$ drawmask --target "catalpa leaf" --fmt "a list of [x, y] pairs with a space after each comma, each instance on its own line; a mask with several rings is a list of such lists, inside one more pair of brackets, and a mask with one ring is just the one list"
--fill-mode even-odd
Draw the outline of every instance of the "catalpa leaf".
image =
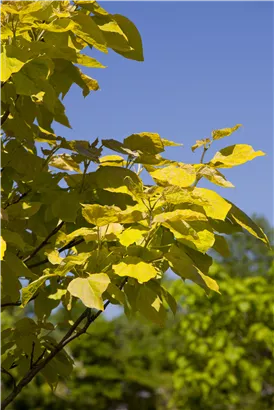
[[1, 235], [1, 260], [3, 260], [6, 249], [6, 243], [4, 239], [3, 239]]
[[171, 268], [173, 272], [177, 274], [183, 278], [192, 280], [195, 283], [199, 285], [207, 291], [212, 290], [219, 292], [219, 287], [215, 280], [204, 274], [202, 272], [196, 265], [194, 261], [184, 252], [184, 250], [173, 244], [172, 246], [167, 254], [165, 254], [165, 257], [168, 261]]
[[150, 174], [157, 184], [164, 186], [174, 185], [182, 188], [191, 186], [196, 180], [196, 173], [194, 167], [190, 165], [183, 164], [178, 166], [172, 165], [159, 169], [150, 172]]
[[203, 188], [199, 188], [195, 187], [191, 194], [194, 203], [203, 207], [207, 216], [211, 218], [216, 219], [225, 220], [226, 217], [231, 207], [231, 204], [214, 191]]
[[203, 147], [206, 147], [209, 143], [210, 145], [211, 140], [209, 138], [205, 138], [207, 139], [197, 140], [195, 144], [191, 147], [193, 153], [197, 148]]
[[235, 205], [230, 202], [227, 200], [231, 205], [231, 208], [228, 215], [230, 219], [235, 222], [251, 234], [263, 242], [269, 247], [270, 247], [269, 241], [267, 237], [261, 228], [247, 215]]
[[223, 138], [227, 136], [229, 136], [234, 132], [240, 127], [242, 126], [242, 124], [238, 124], [234, 126], [235, 127], [221, 129], [217, 130], [213, 130], [212, 132], [212, 136], [213, 140], [217, 140]]
[[140, 151], [146, 154], [157, 154], [164, 151], [164, 146], [162, 140], [159, 135], [160, 134], [144, 132], [143, 133], [135, 134], [130, 135], [129, 137], [125, 138], [123, 142], [125, 147], [128, 148], [133, 151]]
[[206, 165], [198, 165], [196, 169], [198, 178], [200, 177], [204, 177], [210, 181], [215, 184], [223, 187], [230, 188], [234, 187], [234, 186], [231, 182], [227, 181], [224, 175], [219, 172], [216, 168]]
[[118, 215], [120, 211], [121, 210], [117, 207], [111, 206], [103, 206], [95, 204], [91, 205], [86, 205], [82, 204], [83, 207], [82, 212], [84, 218], [90, 223], [97, 226], [103, 226], [113, 222], [118, 222]]
[[261, 151], [254, 151], [250, 145], [242, 144], [236, 144], [238, 145], [233, 145], [225, 148], [216, 153], [212, 160], [211, 160], [209, 164], [218, 168], [229, 168], [243, 164], [259, 156], [263, 156], [266, 154]]
[[127, 38], [130, 49], [129, 51], [122, 51], [117, 49], [114, 45], [113, 50], [126, 58], [131, 59], [137, 61], [144, 61], [142, 42], [141, 36], [140, 36], [139, 32], [134, 24], [127, 18], [123, 16], [115, 13], [112, 17], [118, 24], [120, 28]]
[[140, 287], [136, 301], [136, 307], [139, 312], [148, 320], [153, 322], [163, 327], [164, 327], [166, 319], [166, 311], [164, 307], [161, 299], [157, 293], [152, 289], [145, 285]]
[[50, 166], [63, 170], [74, 171], [81, 173], [80, 167], [79, 166], [71, 156], [67, 154], [63, 154], [59, 155], [56, 155], [52, 157], [49, 163]]
[[90, 308], [94, 308], [100, 310], [104, 310], [103, 300], [102, 296], [103, 292], [107, 289], [110, 282], [108, 275], [104, 273], [100, 273], [96, 274], [92, 274], [86, 278], [79, 278], [73, 279], [70, 283], [68, 287], [68, 291], [74, 296], [80, 299], [84, 305]]
[[119, 276], [126, 277], [131, 277], [137, 279], [139, 283], [144, 283], [157, 276], [157, 272], [155, 268], [151, 264], [143, 262], [140, 258], [136, 257], [126, 257], [119, 264], [113, 265], [113, 269], [115, 273]]
[[46, 280], [51, 279], [51, 278], [57, 276], [54, 274], [47, 274], [43, 276], [42, 276], [38, 279], [32, 282], [27, 286], [22, 289], [22, 302], [21, 306], [24, 307], [36, 293], [39, 289], [45, 282]]

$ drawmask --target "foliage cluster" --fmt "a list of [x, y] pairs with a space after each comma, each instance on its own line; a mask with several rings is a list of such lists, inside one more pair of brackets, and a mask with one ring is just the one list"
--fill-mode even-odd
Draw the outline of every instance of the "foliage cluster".
[[[262, 230], [239, 208], [213, 191], [196, 186], [204, 178], [227, 189], [233, 186], [219, 170], [237, 166], [264, 154], [245, 144], [238, 144], [221, 149], [207, 163], [203, 163], [205, 153], [213, 142], [229, 135], [241, 126], [212, 131], [211, 138], [196, 142], [192, 149], [203, 148], [200, 164], [187, 164], [162, 157], [165, 147], [179, 145], [150, 132], [135, 133], [121, 140], [69, 141], [53, 132], [54, 121], [70, 128], [62, 100], [73, 84], [78, 85], [85, 96], [99, 88], [97, 81], [85, 74], [79, 67], [103, 68], [102, 64], [82, 51], [89, 48], [105, 52], [111, 49], [127, 58], [142, 61], [143, 57], [141, 38], [134, 24], [123, 16], [110, 14], [94, 1], [36, 1], [18, 2], [4, 1], [1, 8], [1, 69], [2, 183], [2, 226], [1, 249], [2, 271], [2, 308], [14, 305], [26, 308], [30, 302], [34, 304], [35, 318], [25, 317], [3, 331], [2, 370], [12, 376], [15, 368], [18, 379], [11, 394], [2, 404], [3, 410], [40, 371], [52, 388], [56, 387], [59, 379], [70, 374], [73, 367], [72, 360], [63, 348], [87, 330], [89, 326], [110, 303], [123, 305], [127, 317], [131, 317], [137, 312], [161, 326], [165, 325], [167, 304], [175, 314], [177, 303], [161, 282], [163, 275], [169, 268], [181, 278], [191, 280], [208, 292], [219, 292], [219, 285], [208, 274], [213, 259], [207, 254], [212, 248], [221, 254], [229, 254], [225, 236], [244, 229], [267, 245], [268, 241]], [[67, 312], [68, 331], [58, 343], [54, 337], [55, 326], [50, 319], [52, 310], [61, 304]], [[73, 321], [73, 312], [80, 300], [86, 308], [77, 319]], [[153, 186], [146, 185], [141, 178], [141, 172], [149, 174], [153, 181]], [[113, 151], [111, 155], [105, 155], [105, 149]]]

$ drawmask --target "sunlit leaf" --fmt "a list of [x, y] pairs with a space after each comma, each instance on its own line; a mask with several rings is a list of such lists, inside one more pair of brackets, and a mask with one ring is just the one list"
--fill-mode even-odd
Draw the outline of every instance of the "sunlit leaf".
[[110, 282], [109, 276], [103, 273], [99, 273], [97, 274], [93, 274], [86, 278], [79, 278], [73, 279], [70, 283], [68, 287], [68, 291], [74, 296], [79, 298], [86, 307], [95, 308], [99, 310], [104, 310], [103, 300], [102, 298], [102, 294], [107, 288]]
[[119, 264], [113, 265], [113, 269], [116, 274], [123, 277], [131, 277], [137, 279], [139, 283], [144, 283], [157, 276], [157, 272], [155, 268], [151, 264], [143, 262], [140, 258], [136, 257], [125, 257]]
[[229, 136], [234, 132], [240, 127], [243, 125], [239, 124], [238, 124], [234, 126], [235, 127], [221, 129], [212, 131], [212, 136], [213, 140], [217, 140], [223, 138], [227, 136]]
[[210, 164], [218, 168], [229, 168], [243, 164], [259, 156], [263, 156], [266, 154], [261, 151], [254, 151], [250, 145], [240, 144], [236, 144], [238, 145], [233, 145], [225, 148], [216, 153], [212, 160], [211, 159]]

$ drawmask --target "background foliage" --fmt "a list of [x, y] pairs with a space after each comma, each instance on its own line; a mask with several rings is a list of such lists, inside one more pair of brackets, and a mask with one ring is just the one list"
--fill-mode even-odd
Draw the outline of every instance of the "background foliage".
[[[270, 410], [273, 406], [274, 395], [273, 352], [273, 297], [272, 292], [274, 273], [271, 251], [263, 255], [255, 246], [249, 258], [245, 258], [252, 236], [232, 234], [230, 245], [236, 240], [243, 251], [242, 257], [237, 259], [235, 254], [232, 261], [222, 260], [211, 269], [211, 275], [217, 279], [220, 285], [222, 296], [216, 294], [206, 299], [197, 286], [176, 281], [168, 281], [167, 286], [178, 302], [180, 307], [174, 319], [170, 314], [165, 330], [139, 320], [129, 321], [122, 316], [109, 321], [101, 320], [90, 327], [89, 334], [72, 343], [70, 352], [75, 361], [75, 369], [68, 381], [63, 380], [53, 395], [50, 389], [40, 378], [27, 389], [17, 400], [11, 409], [31, 408], [60, 410], [65, 407], [67, 409], [94, 408], [103, 410], [124, 408], [129, 410], [198, 409], [219, 409]], [[258, 257], [262, 262], [256, 273], [245, 270]], [[54, 322], [62, 322], [65, 312], [59, 309], [54, 318]], [[15, 318], [5, 313], [4, 322], [10, 325], [14, 322]], [[9, 378], [4, 376], [5, 389], [12, 387]], [[243, 267], [242, 273], [234, 263], [236, 259]], [[268, 222], [262, 218], [256, 218], [264, 225], [269, 226]]]

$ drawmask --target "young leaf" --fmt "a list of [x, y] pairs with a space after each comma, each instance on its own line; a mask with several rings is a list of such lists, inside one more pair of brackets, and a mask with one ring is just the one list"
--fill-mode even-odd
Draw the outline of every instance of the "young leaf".
[[225, 148], [216, 153], [212, 160], [210, 161], [209, 165], [215, 166], [217, 168], [229, 168], [243, 164], [259, 156], [263, 156], [266, 154], [261, 151], [254, 151], [250, 145], [240, 144], [236, 144], [238, 145], [233, 145]]
[[130, 256], [123, 259], [119, 264], [113, 265], [113, 269], [116, 274], [123, 277], [131, 277], [137, 279], [139, 283], [144, 283], [157, 276], [157, 272], [155, 268], [151, 264], [143, 262], [140, 258], [136, 257], [130, 257]]
[[79, 298], [85, 306], [91, 308], [95, 308], [99, 310], [104, 310], [102, 295], [107, 288], [110, 282], [109, 276], [104, 273], [99, 273], [97, 274], [93, 274], [86, 278], [79, 278], [73, 279], [70, 283], [68, 287], [68, 291], [74, 296]]
[[229, 136], [240, 127], [242, 126], [242, 124], [238, 124], [234, 126], [235, 127], [221, 129], [217, 130], [213, 130], [212, 132], [212, 136], [213, 140], [217, 140], [223, 138], [227, 136]]

